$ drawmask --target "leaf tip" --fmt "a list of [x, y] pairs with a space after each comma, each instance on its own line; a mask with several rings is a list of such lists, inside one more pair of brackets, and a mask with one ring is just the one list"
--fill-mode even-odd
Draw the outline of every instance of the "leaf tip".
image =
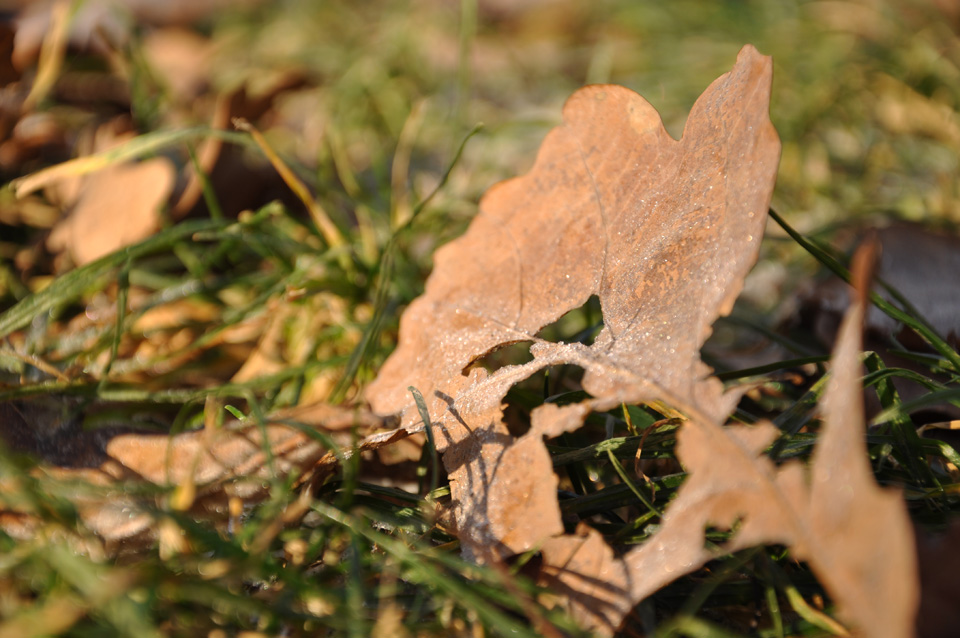
[[869, 296], [869, 289], [875, 273], [879, 258], [881, 247], [875, 232], [871, 232], [855, 251], [851, 263], [851, 284], [855, 292], [854, 302], [859, 303], [865, 303]]

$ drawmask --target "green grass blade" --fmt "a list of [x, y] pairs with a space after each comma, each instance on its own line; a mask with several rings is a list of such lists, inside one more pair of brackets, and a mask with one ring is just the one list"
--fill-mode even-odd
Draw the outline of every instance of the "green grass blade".
[[0, 315], [0, 339], [27, 325], [37, 316], [76, 299], [93, 286], [102, 278], [128, 261], [132, 261], [151, 254], [171, 249], [180, 242], [188, 240], [195, 232], [206, 231], [221, 227], [223, 223], [204, 220], [183, 223], [142, 242], [101, 258], [56, 279], [47, 288], [24, 299]]
[[[960, 355], [936, 331], [902, 296], [887, 285], [887, 290], [892, 292], [899, 302], [912, 309], [913, 315], [893, 305], [874, 292], [870, 296], [871, 302], [888, 316], [912, 329], [933, 348], [950, 362], [955, 370], [960, 371]], [[850, 271], [826, 251], [801, 235], [771, 208], [769, 214], [796, 242], [825, 266], [846, 282], [850, 283]]]

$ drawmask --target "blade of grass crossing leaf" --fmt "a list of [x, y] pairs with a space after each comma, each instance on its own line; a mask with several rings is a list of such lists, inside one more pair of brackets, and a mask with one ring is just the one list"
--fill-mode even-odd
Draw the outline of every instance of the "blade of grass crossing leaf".
[[256, 424], [261, 436], [261, 447], [265, 456], [265, 464], [269, 471], [271, 483], [275, 483], [281, 476], [277, 471], [275, 457], [268, 434], [267, 427], [267, 419], [256, 396], [253, 392], [249, 390], [243, 394], [249, 407], [250, 414]]
[[337, 500], [335, 504], [337, 508], [346, 511], [353, 505], [353, 501], [359, 479], [361, 456], [359, 452], [359, 439], [357, 428], [353, 427], [351, 430], [351, 454], [343, 459], [340, 464], [342, 477], [342, 486]]
[[430, 416], [426, 404], [422, 395], [417, 388], [411, 386], [407, 388], [411, 393], [417, 406], [418, 412], [423, 422], [427, 440], [427, 444], [430, 461], [430, 481], [428, 494], [433, 492], [438, 486], [439, 481], [438, 476], [439, 460], [437, 450], [435, 445]]
[[[912, 315], [891, 304], [876, 293], [870, 293], [870, 302], [890, 317], [904, 324], [913, 330], [939, 353], [951, 363], [955, 370], [960, 371], [960, 356], [914, 308]], [[850, 271], [825, 251], [814, 243], [808, 240], [795, 230], [771, 208], [768, 213], [791, 237], [814, 257], [846, 282], [850, 282]], [[902, 296], [898, 295], [898, 300], [909, 308], [909, 304]]]
[[171, 249], [179, 243], [188, 240], [194, 233], [220, 228], [223, 224], [207, 220], [184, 223], [164, 231], [145, 241], [99, 259], [58, 278], [40, 292], [33, 294], [19, 302], [0, 316], [0, 339], [23, 327], [36, 317], [57, 307], [71, 302], [79, 297], [112, 270], [147, 255]]

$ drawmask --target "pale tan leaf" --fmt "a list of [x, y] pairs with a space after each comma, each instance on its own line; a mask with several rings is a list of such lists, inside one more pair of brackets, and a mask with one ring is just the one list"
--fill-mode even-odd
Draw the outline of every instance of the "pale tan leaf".
[[124, 247], [145, 239], [158, 229], [160, 224], [159, 210], [172, 192], [176, 170], [167, 158], [155, 158], [132, 164], [115, 165], [85, 177], [77, 203], [69, 215], [51, 233], [48, 244], [52, 250], [68, 250], [77, 264], [82, 265]]
[[[365, 436], [357, 443], [356, 452], [380, 449], [412, 434], [404, 428], [381, 431], [392, 423], [363, 410], [319, 404], [295, 408], [275, 414], [265, 426], [235, 424], [174, 435], [131, 433], [115, 434], [78, 430], [56, 425], [48, 426], [45, 434], [40, 424], [29, 422], [36, 413], [8, 404], [0, 404], [0, 436], [11, 449], [36, 455], [41, 462], [35, 471], [56, 479], [108, 488], [108, 493], [80, 489], [72, 498], [84, 523], [114, 549], [132, 550], [153, 539], [158, 530], [153, 516], [139, 508], [136, 498], [124, 493], [125, 481], [145, 482], [161, 486], [195, 485], [195, 498], [190, 499], [193, 514], [216, 520], [226, 518], [226, 499], [233, 497], [252, 503], [266, 496], [270, 476], [303, 473], [300, 483], [320, 481], [338, 468], [340, 460], [353, 454], [351, 429], [355, 427]], [[17, 538], [32, 535], [36, 522], [27, 512], [5, 511], [0, 512], [0, 527]], [[322, 432], [341, 449], [329, 450], [311, 430]], [[61, 450], [71, 450], [74, 456], [65, 464]], [[44, 458], [51, 452], [58, 454], [54, 460]], [[0, 490], [14, 487], [0, 485]]]

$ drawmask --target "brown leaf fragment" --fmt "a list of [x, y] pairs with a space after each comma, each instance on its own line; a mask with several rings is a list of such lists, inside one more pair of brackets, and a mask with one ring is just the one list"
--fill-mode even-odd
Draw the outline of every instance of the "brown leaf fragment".
[[794, 557], [807, 561], [838, 605], [840, 616], [866, 636], [892, 638], [912, 635], [918, 600], [918, 576], [912, 528], [900, 493], [877, 488], [866, 451], [859, 354], [873, 244], [860, 251], [853, 270], [858, 292], [842, 325], [832, 360], [831, 377], [822, 402], [823, 425], [808, 475], [799, 463], [789, 462], [777, 468], [761, 453], [779, 432], [768, 422], [755, 427], [731, 426], [721, 430], [694, 419], [680, 431], [678, 456], [691, 474], [672, 503], [656, 536], [624, 558], [631, 574], [644, 575], [633, 583], [633, 599], [640, 600], [679, 575], [696, 569], [716, 555], [704, 546], [703, 531], [708, 525], [730, 528], [739, 523], [736, 534], [722, 551], [734, 551], [755, 545], [776, 543], [788, 545]]
[[[854, 255], [852, 277], [855, 289], [851, 306], [841, 326], [832, 359], [831, 378], [822, 402], [824, 429], [812, 458], [809, 518], [818, 546], [808, 546], [806, 552], [796, 551], [798, 557], [808, 560], [837, 602], [843, 617], [870, 636], [911, 636], [918, 602], [919, 580], [912, 527], [899, 492], [877, 489], [867, 453], [864, 435], [864, 416], [860, 380], [862, 373], [860, 358], [863, 322], [868, 304], [869, 283], [876, 262], [877, 242], [868, 240]], [[884, 521], [878, 534], [877, 521]]]
[[[701, 380], [707, 371], [697, 353], [715, 317], [728, 311], [757, 252], [780, 147], [767, 115], [770, 75], [770, 61], [748, 46], [741, 52], [736, 68], [713, 83], [694, 106], [680, 142], [668, 136], [655, 109], [639, 96], [619, 86], [590, 86], [575, 93], [564, 107], [564, 123], [547, 135], [531, 174], [494, 186], [481, 201], [479, 214], [465, 235], [438, 251], [425, 294], [410, 306], [402, 320], [400, 346], [368, 394], [378, 411], [393, 412], [411, 407], [404, 384], [411, 380], [432, 403], [430, 411], [452, 422], [441, 395], [454, 397], [466, 366], [495, 348], [522, 340], [537, 343], [536, 361], [511, 375], [528, 377], [546, 361], [570, 360], [587, 368], [586, 389], [596, 396], [651, 394], [654, 383], [713, 410], [728, 409], [732, 396], [720, 401], [719, 382]], [[587, 301], [591, 294], [599, 294], [606, 326], [591, 349], [543, 342], [535, 336], [539, 329]], [[463, 428], [448, 427], [450, 443], [467, 435]], [[494, 382], [476, 378], [471, 387]]]
[[[495, 186], [480, 202], [480, 212], [464, 236], [438, 251], [425, 293], [412, 303], [401, 320], [399, 346], [366, 394], [378, 414], [403, 413], [404, 424], [418, 422], [406, 387], [413, 385], [426, 397], [436, 440], [449, 474], [458, 534], [466, 554], [482, 562], [525, 551], [542, 551], [542, 581], [565, 598], [578, 621], [601, 634], [612, 634], [633, 605], [668, 582], [699, 567], [718, 554], [764, 543], [787, 544], [798, 558], [808, 561], [839, 605], [842, 617], [869, 636], [909, 636], [915, 607], [916, 573], [906, 510], [898, 493], [876, 488], [865, 452], [858, 360], [864, 306], [862, 292], [843, 330], [825, 405], [823, 435], [809, 473], [796, 461], [778, 467], [762, 453], [780, 433], [772, 424], [721, 427], [740, 396], [736, 391], [725, 392], [698, 355], [715, 319], [729, 310], [756, 255], [776, 171], [779, 143], [767, 115], [771, 62], [747, 45], [733, 70], [713, 83], [695, 104], [679, 142], [667, 136], [654, 109], [637, 95], [616, 86], [594, 86], [577, 91], [564, 108], [564, 123], [548, 135], [530, 174]], [[690, 418], [678, 436], [678, 456], [690, 474], [650, 541], [619, 557], [598, 532], [581, 526], [576, 535], [565, 535], [556, 498], [558, 480], [542, 440], [578, 428], [589, 413], [644, 401], [663, 401]], [[592, 397], [580, 403], [535, 408], [528, 433], [514, 438], [504, 423], [502, 402], [509, 388], [545, 367], [569, 363], [584, 369], [583, 387]], [[547, 342], [536, 332], [595, 294], [599, 297], [605, 325], [593, 344]], [[519, 342], [530, 342], [533, 361], [489, 372], [472, 364], [493, 350]], [[734, 530], [732, 539], [723, 549], [705, 545], [704, 530], [710, 526]]]
[[568, 600], [571, 614], [580, 621], [603, 628], [615, 628], [634, 605], [629, 586], [630, 575], [624, 562], [616, 557], [599, 532], [581, 522], [576, 534], [553, 538], [544, 543], [542, 553], [544, 566], [540, 576], [541, 584]]
[[[151, 0], [90, 0], [75, 8], [76, 14], [71, 18], [68, 38], [71, 46], [83, 50], [91, 50], [105, 53], [116, 50], [126, 44], [136, 24], [170, 25], [187, 24], [227, 8], [234, 9], [255, 4], [258, 0], [168, 0], [162, 3]], [[7, 4], [21, 5], [22, 9], [16, 20], [17, 32], [13, 56], [15, 65], [22, 70], [38, 56], [44, 38], [50, 29], [53, 12], [58, 0], [21, 0]]]

